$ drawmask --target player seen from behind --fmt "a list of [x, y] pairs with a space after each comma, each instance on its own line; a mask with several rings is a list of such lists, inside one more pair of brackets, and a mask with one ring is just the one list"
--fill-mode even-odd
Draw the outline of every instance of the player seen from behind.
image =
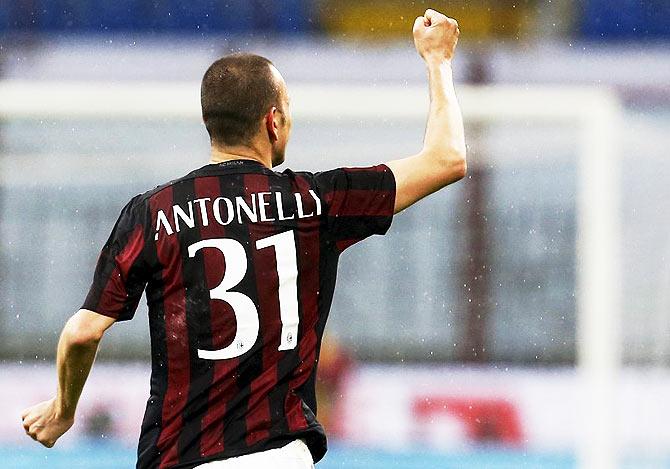
[[456, 21], [429, 9], [413, 23], [414, 42], [429, 71], [430, 104], [423, 148], [418, 154], [369, 168], [343, 168], [317, 173], [271, 170], [282, 162], [292, 126], [288, 92], [281, 74], [267, 59], [251, 54], [230, 55], [214, 62], [204, 75], [201, 91], [203, 118], [211, 139], [211, 162], [187, 175], [133, 198], [124, 208], [98, 260], [91, 288], [82, 308], [68, 320], [60, 338], [57, 355], [58, 389], [55, 397], [23, 411], [23, 425], [27, 434], [49, 448], [74, 424], [76, 406], [103, 334], [114, 322], [132, 319], [143, 291], [147, 299], [151, 337], [152, 371], [149, 395], [138, 447], [137, 468], [309, 468], [326, 453], [326, 436], [316, 418], [315, 378], [321, 340], [333, 295], [338, 257], [347, 247], [373, 234], [385, 234], [395, 214], [439, 189], [464, 177], [466, 169], [463, 123], [453, 86], [451, 64], [459, 33]]

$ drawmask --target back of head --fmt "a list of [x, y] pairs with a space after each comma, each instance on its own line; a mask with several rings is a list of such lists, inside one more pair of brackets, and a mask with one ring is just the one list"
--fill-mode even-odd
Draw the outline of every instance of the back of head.
[[205, 73], [201, 86], [201, 102], [203, 119], [213, 144], [229, 146], [248, 144], [258, 131], [260, 119], [273, 106], [280, 107], [280, 85], [271, 70], [272, 63], [267, 59], [257, 55], [244, 53], [228, 55], [214, 62]]

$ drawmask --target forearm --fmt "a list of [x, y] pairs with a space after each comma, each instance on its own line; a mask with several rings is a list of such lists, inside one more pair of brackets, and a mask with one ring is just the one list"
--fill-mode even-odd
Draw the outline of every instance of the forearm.
[[424, 60], [428, 69], [430, 102], [423, 148], [418, 154], [386, 163], [395, 176], [396, 192], [394, 211], [397, 213], [426, 196], [464, 177], [466, 173], [465, 146], [463, 122], [453, 83], [451, 64], [460, 31], [456, 21], [434, 10], [428, 9], [424, 15], [416, 18], [413, 28], [414, 41], [418, 52]]
[[75, 314], [68, 322], [63, 330], [58, 344], [57, 357], [58, 388], [56, 400], [56, 408], [63, 418], [74, 418], [76, 407], [95, 358], [100, 338], [89, 335], [81, 335]]
[[428, 71], [430, 95], [430, 106], [424, 141], [424, 152], [432, 156], [436, 154], [439, 158], [454, 160], [464, 160], [466, 152], [463, 121], [453, 82], [451, 62], [443, 60], [426, 60]]

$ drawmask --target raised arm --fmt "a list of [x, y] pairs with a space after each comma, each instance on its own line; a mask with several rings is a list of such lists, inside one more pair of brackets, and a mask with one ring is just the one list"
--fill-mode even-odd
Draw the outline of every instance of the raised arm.
[[396, 180], [395, 214], [426, 196], [464, 177], [466, 173], [466, 155], [463, 122], [452, 79], [452, 61], [459, 34], [457, 22], [434, 10], [428, 9], [424, 15], [416, 19], [413, 28], [415, 47], [425, 62], [428, 72], [430, 95], [430, 104], [423, 148], [419, 154], [386, 163], [392, 171]]
[[58, 439], [73, 425], [76, 407], [96, 354], [99, 342], [107, 329], [114, 323], [114, 319], [83, 309], [72, 316], [65, 325], [58, 344], [57, 357], [58, 385], [56, 397], [35, 405], [23, 411], [22, 416], [24, 429], [28, 435], [45, 446], [52, 447]]

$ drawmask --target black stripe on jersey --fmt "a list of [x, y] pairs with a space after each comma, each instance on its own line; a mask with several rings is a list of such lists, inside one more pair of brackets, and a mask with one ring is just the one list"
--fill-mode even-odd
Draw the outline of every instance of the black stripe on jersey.
[[[299, 390], [300, 395], [306, 404], [311, 408], [315, 415], [317, 414], [317, 405], [315, 393], [315, 383], [324, 330], [329, 314], [334, 294], [335, 284], [333, 281], [331, 289], [324, 288], [319, 292], [318, 313], [318, 320], [316, 326], [317, 341], [315, 362], [317, 362], [314, 368], [312, 375]], [[333, 250], [333, 253], [321, 252], [319, 260], [320, 286], [328, 285], [322, 280], [325, 278], [336, 278], [339, 260], [339, 252], [336, 248], [334, 243], [322, 243], [321, 246], [327, 246]], [[322, 240], [328, 239], [327, 225], [322, 224], [320, 230], [320, 236]]]
[[[178, 443], [178, 458], [180, 462], [200, 459], [201, 425], [202, 419], [208, 407], [209, 391], [213, 378], [213, 361], [198, 358], [198, 348], [211, 349], [211, 330], [209, 296], [206, 281], [204, 262], [196, 262], [197, 257], [202, 255], [202, 251], [198, 252], [194, 258], [189, 258], [188, 247], [201, 239], [199, 224], [196, 222], [196, 227], [179, 231], [177, 235], [181, 249], [183, 282], [185, 299], [185, 314], [187, 325], [190, 361], [190, 375], [187, 404], [183, 414], [183, 424]], [[177, 182], [173, 187], [173, 202], [183, 206], [196, 199], [194, 178]]]
[[[146, 289], [146, 297], [149, 308], [149, 325], [151, 333], [151, 346], [152, 368], [150, 387], [150, 394], [143, 419], [138, 447], [138, 454], [137, 469], [145, 469], [158, 467], [160, 460], [160, 454], [158, 450], [158, 441], [162, 427], [162, 415], [163, 403], [168, 383], [168, 363], [166, 341], [164, 306], [164, 287], [162, 266], [159, 266], [156, 244], [150, 241], [145, 244], [145, 257], [148, 265], [160, 267], [154, 271]], [[144, 203], [149, 204], [148, 198]], [[151, 222], [150, 214], [147, 219]], [[148, 237], [144, 239], [152, 239]]]
[[126, 291], [127, 297], [122, 310], [120, 317], [125, 318], [132, 318], [134, 315], [137, 308], [143, 292], [147, 284], [141, 279], [146, 278], [147, 263], [144, 257], [147, 249], [147, 244], [146, 228], [143, 233], [144, 239], [144, 244], [143, 253], [137, 256], [130, 268], [127, 275], [126, 285], [130, 285], [134, 286], [133, 291]]

